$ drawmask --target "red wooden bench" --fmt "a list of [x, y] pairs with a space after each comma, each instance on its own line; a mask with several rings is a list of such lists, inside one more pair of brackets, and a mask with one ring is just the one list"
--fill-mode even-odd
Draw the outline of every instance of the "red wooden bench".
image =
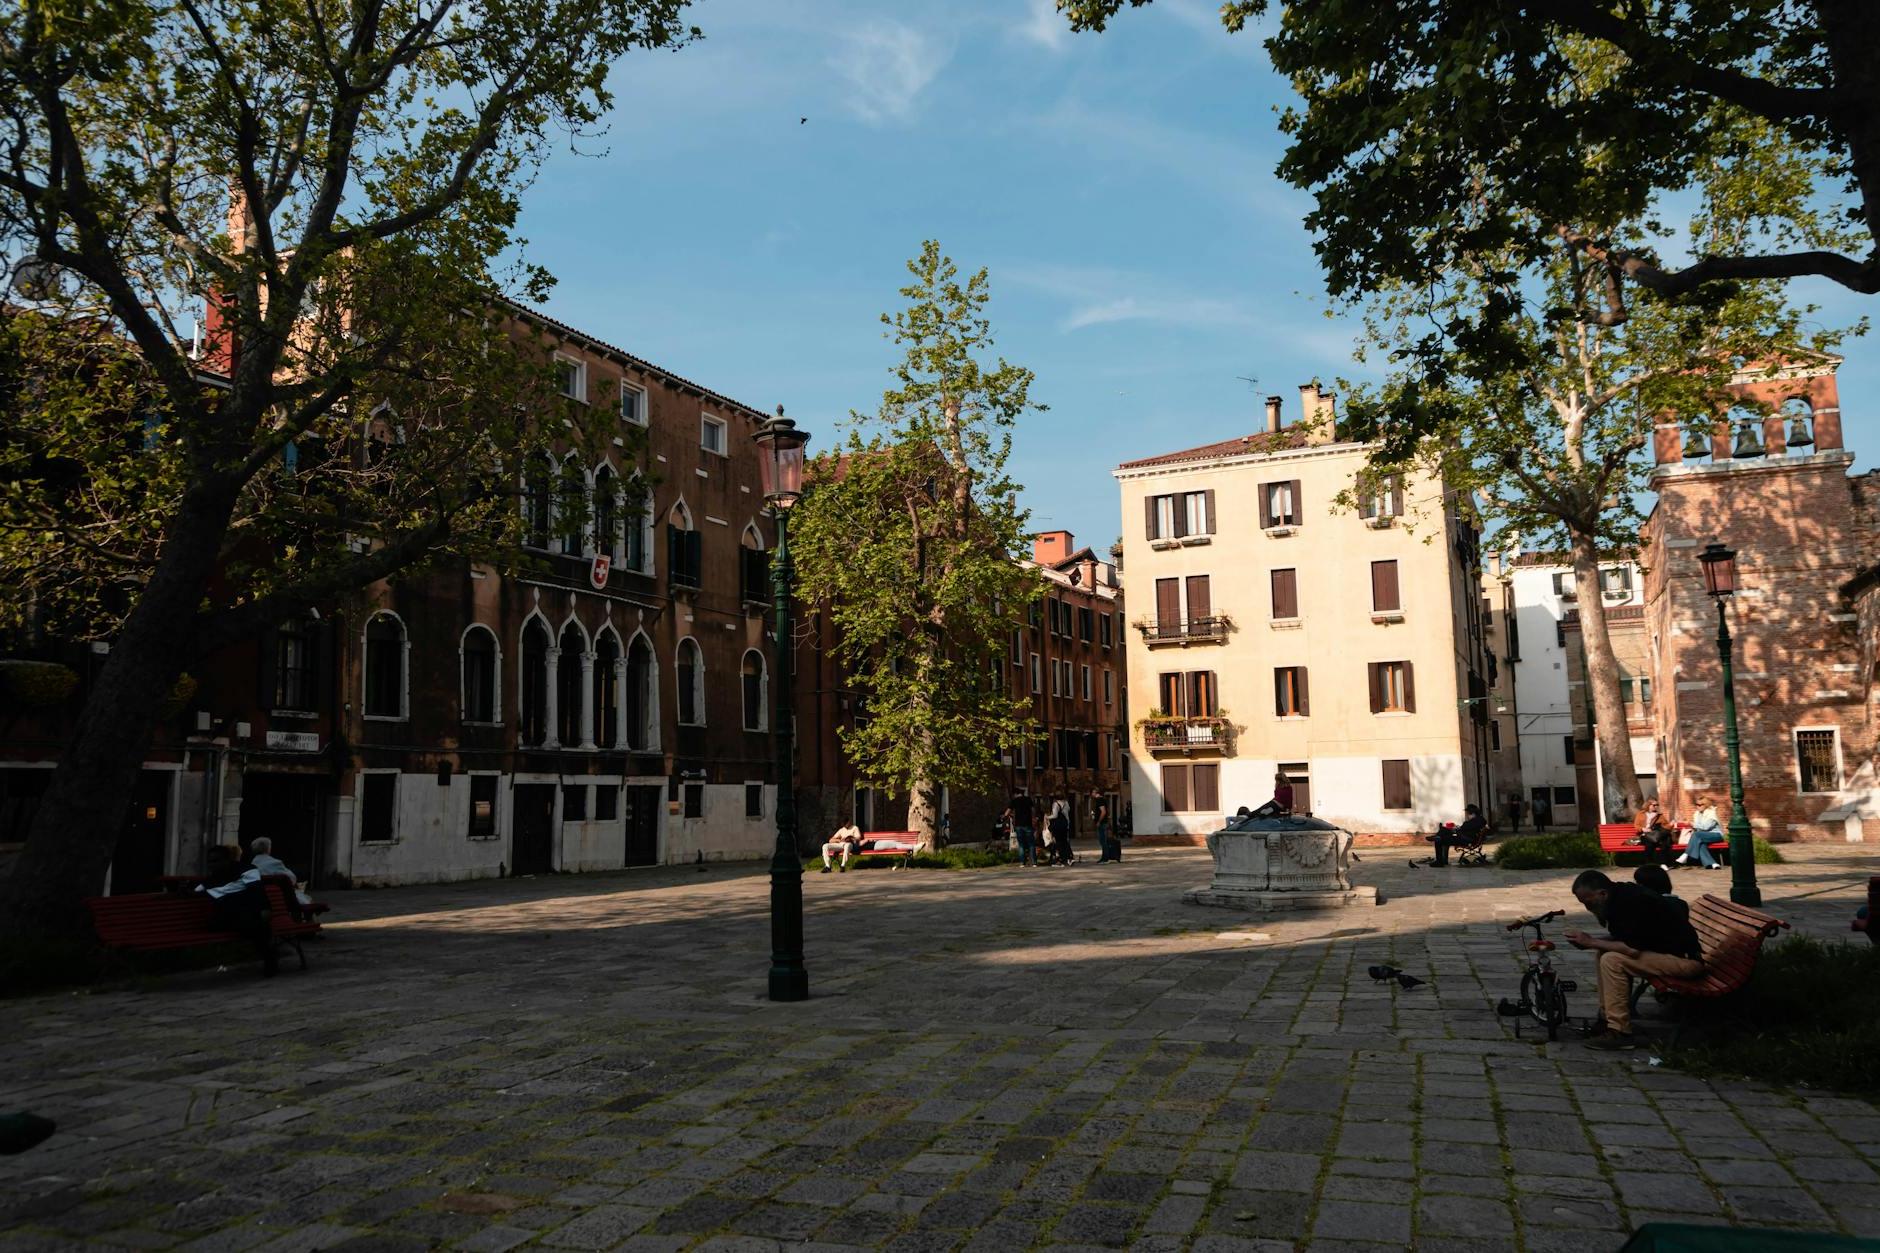
[[1788, 929], [1789, 924], [1766, 913], [1707, 893], [1690, 907], [1690, 921], [1699, 938], [1705, 969], [1694, 979], [1647, 975], [1635, 986], [1632, 999], [1635, 1006], [1647, 983], [1661, 993], [1697, 998], [1718, 998], [1739, 990], [1748, 980], [1765, 941]]
[[[1616, 855], [1643, 855], [1644, 851], [1636, 828], [1632, 823], [1600, 824], [1597, 830], [1601, 850]], [[1683, 842], [1672, 844], [1672, 855], [1681, 854], [1688, 846], [1689, 826], [1680, 822], [1674, 829]], [[1712, 854], [1727, 865], [1729, 852], [1727, 840], [1715, 840], [1711, 844]]]
[[[241, 943], [240, 937], [214, 927], [212, 901], [203, 893], [158, 892], [87, 898], [86, 902], [97, 936], [107, 947], [127, 951], [155, 951]], [[275, 941], [292, 947], [303, 971], [308, 967], [301, 940], [319, 934], [322, 926], [301, 907], [293, 894], [291, 881], [282, 876], [268, 876], [261, 880], [271, 907], [270, 928]]]
[[896, 869], [905, 868], [912, 856], [920, 852], [925, 846], [925, 841], [916, 831], [864, 833], [861, 844], [851, 853], [852, 857], [890, 857], [901, 859]]

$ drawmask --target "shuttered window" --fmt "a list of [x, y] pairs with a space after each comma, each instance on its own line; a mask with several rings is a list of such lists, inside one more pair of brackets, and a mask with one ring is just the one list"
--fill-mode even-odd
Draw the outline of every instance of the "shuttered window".
[[1187, 603], [1186, 611], [1188, 620], [1193, 621], [1209, 617], [1211, 613], [1210, 576], [1205, 575], [1188, 576], [1186, 581]]
[[1413, 665], [1407, 661], [1369, 663], [1368, 672], [1370, 709], [1373, 713], [1396, 712], [1415, 712]]
[[1190, 809], [1189, 781], [1190, 767], [1186, 765], [1170, 765], [1162, 766], [1162, 786], [1164, 810], [1171, 813], [1185, 812]]
[[1208, 717], [1216, 714], [1217, 688], [1215, 672], [1199, 671], [1195, 672], [1169, 672], [1159, 675], [1159, 689], [1160, 707], [1166, 715], [1173, 717]]
[[1302, 517], [1300, 480], [1288, 480], [1261, 484], [1259, 490], [1260, 521], [1262, 528], [1299, 525]]
[[1282, 667], [1275, 669], [1275, 711], [1278, 716], [1287, 717], [1306, 716], [1309, 712], [1307, 685], [1307, 672], [1305, 667]]
[[1398, 574], [1398, 562], [1393, 560], [1371, 562], [1371, 581], [1374, 612], [1396, 612], [1401, 610], [1401, 604]]
[[1180, 538], [1192, 535], [1212, 535], [1215, 530], [1215, 491], [1209, 490], [1145, 497], [1145, 535], [1149, 541]]
[[1403, 759], [1388, 759], [1381, 762], [1382, 771], [1383, 809], [1388, 810], [1408, 810], [1412, 808], [1412, 792], [1409, 760]]
[[1214, 813], [1220, 810], [1218, 783], [1219, 766], [1211, 764], [1198, 764], [1192, 767], [1192, 800], [1194, 811], [1202, 813]]
[[1276, 569], [1271, 572], [1272, 618], [1277, 619], [1290, 619], [1299, 617], [1296, 576], [1295, 569]]
[[1181, 595], [1180, 580], [1175, 578], [1158, 578], [1155, 583], [1157, 624], [1161, 627], [1173, 629], [1178, 625], [1181, 619]]

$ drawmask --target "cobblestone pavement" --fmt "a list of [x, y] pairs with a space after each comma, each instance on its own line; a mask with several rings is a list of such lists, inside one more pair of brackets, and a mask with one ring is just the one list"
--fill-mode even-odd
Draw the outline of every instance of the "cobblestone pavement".
[[[767, 881], [755, 865], [340, 894], [309, 971], [264, 981], [250, 965], [4, 1004], [0, 1108], [34, 1108], [61, 1121], [58, 1137], [0, 1165], [0, 1250], [108, 1247], [206, 1250], [629, 1249], [1160, 1250], [1615, 1249], [1629, 1228], [1657, 1217], [1880, 1234], [1880, 1110], [1856, 1100], [1698, 1079], [1650, 1066], [1646, 1051], [1614, 1057], [1514, 1037], [1491, 1008], [1517, 984], [1520, 944], [1497, 923], [1571, 902], [1568, 872], [1409, 871], [1397, 850], [1370, 850], [1357, 876], [1384, 889], [1383, 906], [1288, 919], [1182, 906], [1180, 889], [1206, 881], [1205, 852], [1156, 849], [1111, 866], [807, 877], [812, 1001], [775, 1006], [762, 998], [768, 956]], [[1805, 931], [1843, 934], [1875, 857], [1839, 847], [1763, 871], [1769, 907]], [[1410, 992], [1370, 982], [1362, 968], [1386, 959], [1429, 980]], [[1591, 962], [1566, 951], [1580, 1013], [1593, 1008]], [[1684, 891], [1725, 891], [1727, 875], [1687, 871]]]

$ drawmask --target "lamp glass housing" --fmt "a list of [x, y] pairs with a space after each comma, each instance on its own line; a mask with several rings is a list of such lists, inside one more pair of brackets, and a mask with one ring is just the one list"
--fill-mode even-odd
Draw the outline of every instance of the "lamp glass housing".
[[1737, 590], [1737, 578], [1734, 551], [1717, 542], [1711, 542], [1699, 556], [1708, 593], [1714, 597], [1733, 595]]
[[780, 414], [763, 423], [753, 437], [757, 444], [763, 494], [768, 502], [780, 508], [789, 508], [801, 496], [806, 444], [810, 436], [796, 428], [795, 422]]

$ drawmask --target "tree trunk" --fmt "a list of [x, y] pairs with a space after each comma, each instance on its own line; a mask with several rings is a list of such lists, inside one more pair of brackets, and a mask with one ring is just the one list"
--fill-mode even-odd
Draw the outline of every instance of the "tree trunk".
[[918, 833], [931, 851], [937, 851], [942, 847], [940, 789], [926, 772], [919, 772], [910, 780], [908, 818], [910, 829]]
[[87, 941], [92, 933], [82, 898], [100, 893], [161, 704], [169, 695], [190, 654], [195, 616], [215, 566], [234, 501], [185, 497], [150, 577], [86, 699], [76, 727], [31, 824], [28, 837], [10, 875], [0, 885], [0, 937]]
[[1600, 584], [1597, 543], [1593, 536], [1571, 531], [1573, 564], [1585, 661], [1586, 684], [1591, 698], [1603, 785], [1602, 805], [1612, 821], [1627, 820], [1642, 806], [1642, 794], [1635, 769], [1625, 707], [1621, 697], [1619, 668], [1611, 643]]

